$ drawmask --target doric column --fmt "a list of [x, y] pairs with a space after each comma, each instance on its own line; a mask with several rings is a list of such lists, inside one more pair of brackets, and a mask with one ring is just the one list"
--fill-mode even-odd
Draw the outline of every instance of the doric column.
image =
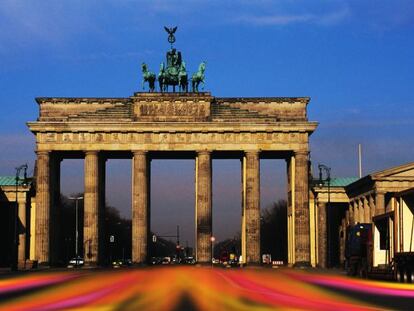
[[244, 155], [241, 160], [241, 214], [241, 259], [239, 259], [239, 263], [242, 264], [246, 263], [246, 219], [245, 215], [246, 201], [246, 158]]
[[372, 222], [370, 212], [370, 208], [368, 200], [366, 196], [364, 196], [362, 200], [363, 204], [364, 216], [364, 222], [366, 223], [370, 223]]
[[210, 263], [212, 258], [212, 246], [211, 242], [212, 232], [212, 175], [211, 152], [207, 151], [201, 151], [197, 153], [196, 166], [196, 259], [198, 263]]
[[26, 258], [26, 235], [27, 231], [26, 214], [26, 200], [20, 201], [18, 199], [18, 240], [18, 263], [24, 263]]
[[385, 213], [385, 194], [382, 192], [376, 192], [375, 203], [375, 215], [379, 215]]
[[37, 151], [37, 169], [36, 192], [36, 217], [35, 256], [39, 264], [48, 264], [50, 259], [49, 257], [50, 217], [50, 159], [48, 151]]
[[245, 209], [246, 225], [246, 264], [260, 264], [260, 168], [259, 151], [248, 151], [246, 154], [246, 205]]
[[99, 188], [100, 184], [99, 167], [99, 153], [96, 151], [85, 151], [85, 180], [84, 203], [84, 256], [86, 264], [97, 264], [100, 258], [99, 231], [99, 224], [101, 208], [100, 207], [100, 192]]
[[132, 192], [132, 262], [139, 264], [146, 263], [148, 254], [148, 243], [149, 221], [149, 186], [148, 182], [149, 178], [149, 163], [146, 151], [133, 151]]
[[350, 225], [350, 217], [349, 206], [347, 211], [346, 209], [345, 216], [345, 230], [347, 226]]
[[346, 220], [344, 217], [341, 221], [341, 224], [339, 234], [339, 261], [341, 266], [343, 266], [345, 257], [345, 252], [346, 234], [346, 226], [347, 228]]
[[368, 198], [369, 203], [370, 215], [370, 223], [373, 223], [372, 217], [376, 216], [375, 215], [375, 199], [373, 194], [370, 194]]
[[360, 197], [357, 202], [359, 208], [360, 216], [360, 223], [365, 223], [365, 214], [363, 197]]
[[300, 152], [295, 152], [295, 264], [300, 266], [301, 265], [310, 266], [310, 235], [309, 212], [309, 193], [308, 176], [309, 172], [308, 167], [308, 151], [302, 151]]
[[295, 261], [295, 236], [294, 238], [295, 230], [294, 214], [295, 194], [295, 181], [294, 183], [295, 177], [295, 159], [294, 155], [292, 155], [286, 159], [287, 177], [287, 226], [288, 248], [288, 265], [290, 266], [294, 265]]
[[356, 199], [352, 202], [354, 213], [354, 218], [355, 224], [362, 222], [360, 221], [360, 217], [359, 208], [358, 199]]
[[328, 249], [327, 240], [327, 204], [324, 202], [318, 202], [318, 266], [323, 267], [321, 268], [326, 268], [327, 264], [327, 247]]
[[349, 212], [349, 225], [351, 225], [351, 226], [355, 224], [355, 213], [354, 208], [352, 200], [349, 204], [348, 210]]

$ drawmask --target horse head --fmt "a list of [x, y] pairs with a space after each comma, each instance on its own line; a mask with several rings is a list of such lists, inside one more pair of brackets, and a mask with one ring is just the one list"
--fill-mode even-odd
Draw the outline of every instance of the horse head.
[[206, 67], [206, 62], [204, 61], [200, 63], [199, 68], [199, 72], [202, 74], [204, 74]]
[[143, 73], [147, 72], [148, 68], [147, 70], [147, 66], [146, 63], [143, 62], [141, 66], [142, 67], [142, 71]]

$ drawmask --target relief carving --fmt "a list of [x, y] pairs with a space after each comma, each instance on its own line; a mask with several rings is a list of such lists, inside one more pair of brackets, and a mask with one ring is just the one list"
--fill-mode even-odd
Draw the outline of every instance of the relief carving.
[[101, 133], [96, 133], [95, 136], [95, 142], [102, 142], [104, 139], [103, 134]]
[[203, 117], [207, 116], [206, 109], [208, 104], [203, 104], [183, 102], [165, 102], [161, 103], [147, 102], [140, 102], [135, 105], [139, 105], [135, 111], [136, 111], [140, 117], [183, 117], [181, 116], [190, 117]]
[[56, 135], [57, 137], [56, 133], [47, 133], [45, 136], [45, 141], [48, 142], [55, 142], [56, 140]]
[[71, 142], [72, 142], [72, 133], [64, 133], [63, 136], [63, 141], [64, 143]]

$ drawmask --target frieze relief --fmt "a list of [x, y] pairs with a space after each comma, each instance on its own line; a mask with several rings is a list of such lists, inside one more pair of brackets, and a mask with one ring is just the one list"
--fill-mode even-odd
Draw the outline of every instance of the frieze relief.
[[276, 143], [306, 143], [307, 139], [306, 134], [300, 133], [266, 132], [143, 132], [139, 133], [127, 132], [129, 133], [114, 132], [110, 133], [100, 132], [91, 133], [87, 132], [77, 132], [75, 133], [38, 133], [38, 143], [45, 143], [69, 144], [88, 143], [97, 143], [112, 144], [127, 143], [150, 144], [179, 144], [186, 143], [190, 144], [209, 143], [232, 143], [236, 144], [251, 143], [273, 144]]
[[196, 102], [198, 103], [190, 102], [135, 102], [134, 105], [134, 114], [137, 119], [152, 119], [156, 120], [160, 119], [169, 120], [167, 119], [176, 120], [183, 117], [185, 119], [192, 118], [199, 120], [208, 118], [210, 114], [210, 102]]

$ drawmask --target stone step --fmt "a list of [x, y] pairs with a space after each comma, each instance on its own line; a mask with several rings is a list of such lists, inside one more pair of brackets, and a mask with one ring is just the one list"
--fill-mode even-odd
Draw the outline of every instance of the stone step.
[[99, 110], [92, 114], [85, 112], [86, 113], [81, 113], [78, 115], [74, 115], [69, 117], [69, 119], [85, 119], [92, 120], [109, 119], [114, 118], [118, 120], [124, 119], [126, 120], [130, 120], [131, 114], [131, 104], [119, 103], [117, 104], [116, 104], [112, 107]]

